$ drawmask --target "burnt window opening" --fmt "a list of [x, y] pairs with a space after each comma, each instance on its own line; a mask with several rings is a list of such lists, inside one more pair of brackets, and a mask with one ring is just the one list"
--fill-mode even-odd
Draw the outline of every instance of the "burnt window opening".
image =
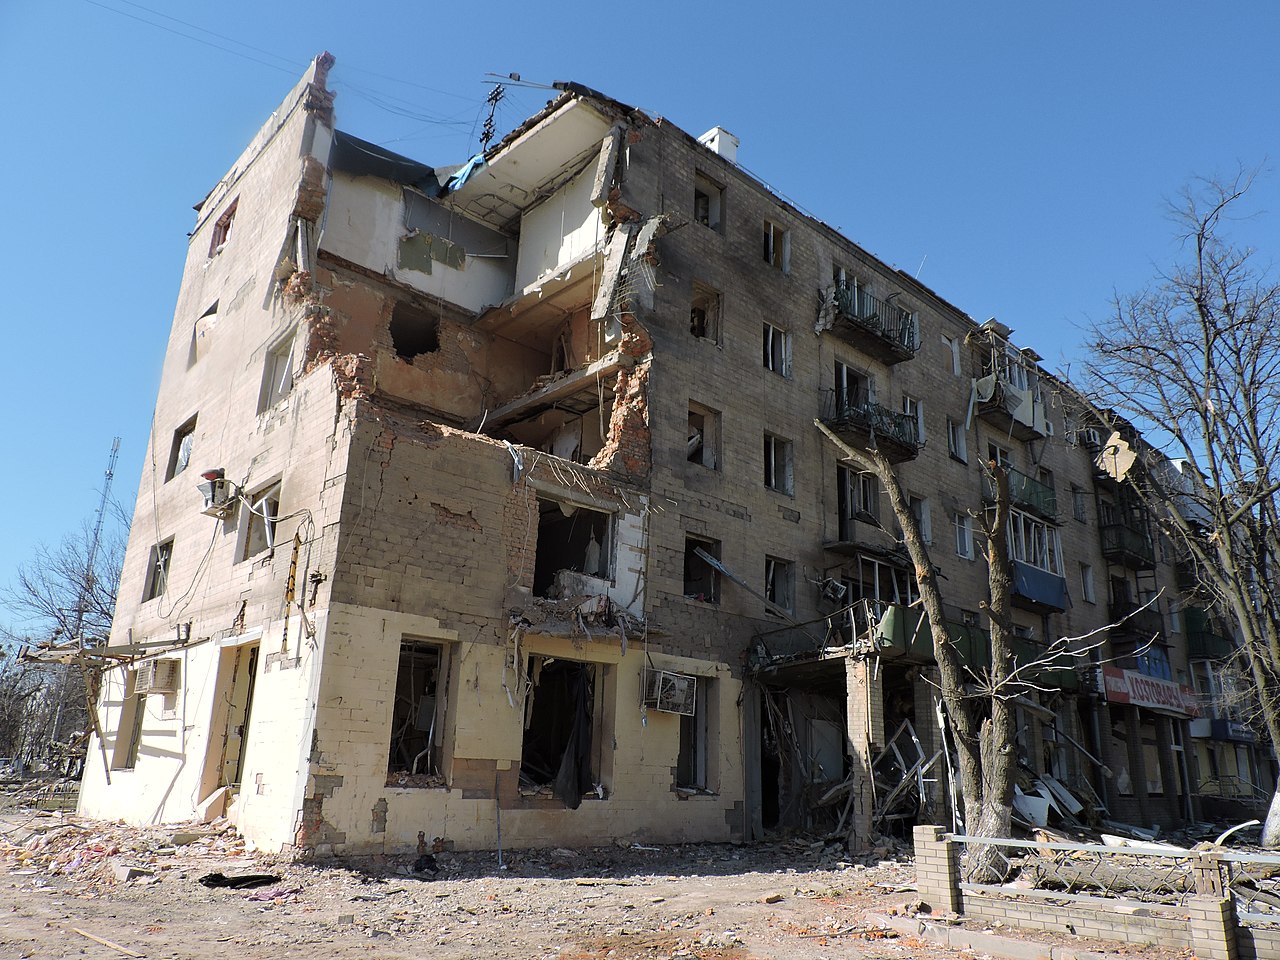
[[567, 808], [576, 809], [585, 793], [592, 790], [595, 778], [591, 767], [595, 678], [595, 665], [533, 655], [527, 662], [529, 683], [525, 704], [523, 741], [521, 750], [520, 787], [522, 795], [549, 793], [562, 800]]
[[555, 500], [539, 499], [539, 522], [533, 587], [535, 596], [563, 595], [578, 592], [574, 584], [566, 582], [565, 572], [575, 573], [606, 580], [610, 579], [611, 533], [611, 514]]
[[684, 557], [684, 594], [686, 598], [714, 604], [719, 602], [719, 573], [713, 566], [696, 553], [700, 549], [718, 562], [720, 555], [720, 544], [716, 541], [687, 536]]
[[389, 328], [394, 350], [399, 358], [411, 362], [415, 357], [425, 354], [437, 352], [440, 348], [438, 319], [430, 315], [424, 310], [406, 302], [397, 302], [393, 308]]
[[695, 337], [718, 342], [720, 338], [720, 308], [721, 298], [718, 292], [700, 283], [695, 282], [690, 314], [690, 333]]
[[400, 648], [394, 701], [392, 711], [388, 767], [389, 776], [439, 775], [440, 771], [440, 752], [447, 685], [445, 678], [446, 659], [444, 647], [438, 644], [404, 640]]

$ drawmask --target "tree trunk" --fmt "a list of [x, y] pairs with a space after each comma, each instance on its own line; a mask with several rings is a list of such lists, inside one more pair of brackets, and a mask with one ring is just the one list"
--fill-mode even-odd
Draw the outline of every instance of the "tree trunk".
[[1263, 826], [1261, 837], [1261, 846], [1273, 848], [1280, 845], [1280, 781], [1278, 781]]

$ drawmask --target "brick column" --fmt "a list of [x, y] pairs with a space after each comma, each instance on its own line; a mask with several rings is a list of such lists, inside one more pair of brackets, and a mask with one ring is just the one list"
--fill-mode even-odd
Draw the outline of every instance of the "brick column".
[[962, 913], [959, 861], [959, 844], [945, 839], [945, 831], [941, 827], [929, 825], [917, 825], [913, 829], [918, 894], [920, 899], [928, 905], [934, 913]]
[[852, 853], [869, 848], [873, 801], [871, 762], [883, 744], [883, 696], [880, 676], [874, 673], [868, 661], [846, 658], [846, 725], [848, 744], [854, 775], [854, 796], [850, 816], [848, 846]]
[[1195, 896], [1187, 903], [1190, 919], [1190, 930], [1192, 947], [1198, 960], [1237, 960], [1238, 956], [1236, 940], [1236, 920], [1232, 900]]

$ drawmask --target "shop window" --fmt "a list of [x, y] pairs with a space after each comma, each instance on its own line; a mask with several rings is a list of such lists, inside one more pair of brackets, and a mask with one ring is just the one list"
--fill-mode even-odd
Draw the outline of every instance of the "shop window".
[[166, 482], [181, 473], [189, 466], [193, 450], [194, 436], [197, 417], [193, 417], [174, 431], [169, 459], [165, 477]]
[[274, 549], [279, 515], [281, 484], [275, 483], [260, 490], [247, 500], [247, 517], [244, 526], [244, 536], [240, 559], [246, 560]]
[[719, 571], [699, 555], [699, 550], [718, 561], [720, 557], [720, 545], [717, 541], [687, 536], [684, 557], [684, 586], [683, 593], [686, 598], [714, 604], [719, 602]]
[[695, 281], [690, 313], [690, 333], [695, 337], [710, 340], [718, 343], [720, 339], [720, 327], [721, 295], [715, 290]]
[[446, 648], [440, 644], [404, 640], [400, 648], [394, 701], [392, 709], [391, 732], [388, 760], [388, 776], [404, 775], [407, 785], [419, 785], [416, 781], [409, 779], [418, 775], [438, 776], [440, 772], [440, 750], [447, 692], [447, 665]]
[[548, 794], [557, 797], [570, 809], [578, 808], [584, 795], [592, 789], [597, 776], [592, 768], [594, 726], [593, 722], [596, 668], [593, 664], [534, 655], [527, 660], [528, 683], [524, 713], [525, 718], [519, 777], [522, 795]]
[[425, 310], [406, 302], [397, 302], [392, 311], [389, 327], [392, 344], [396, 354], [400, 359], [411, 362], [415, 357], [425, 354], [437, 352], [440, 348], [438, 319], [428, 314]]
[[766, 433], [763, 438], [764, 484], [770, 489], [789, 495], [793, 493], [793, 445], [791, 441]]
[[694, 221], [722, 233], [724, 188], [700, 173], [695, 173], [694, 186]]
[[718, 469], [719, 461], [720, 427], [720, 413], [690, 401], [688, 411], [687, 446], [687, 460], [713, 470]]
[[161, 596], [166, 592], [173, 548], [174, 538], [169, 539], [154, 546], [150, 550], [147, 573], [144, 584], [143, 603]]
[[575, 573], [605, 580], [611, 579], [612, 531], [612, 514], [567, 502], [540, 498], [538, 535], [535, 560], [534, 593], [538, 596], [560, 595], [562, 591], [577, 592], [578, 586], [569, 582]]

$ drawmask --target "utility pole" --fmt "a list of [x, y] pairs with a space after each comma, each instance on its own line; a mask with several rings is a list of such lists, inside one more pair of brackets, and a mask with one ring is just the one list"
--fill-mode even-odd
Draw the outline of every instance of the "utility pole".
[[[85, 647], [83, 633], [83, 626], [95, 581], [95, 568], [104, 520], [121, 441], [119, 437], [115, 437], [110, 452], [93, 529], [88, 546], [84, 573], [78, 594], [72, 632], [72, 638], [78, 646], [77, 663], [83, 671], [85, 660], [83, 654]], [[73, 669], [73, 663], [65, 663], [62, 668], [50, 746], [60, 741], [66, 699]]]

